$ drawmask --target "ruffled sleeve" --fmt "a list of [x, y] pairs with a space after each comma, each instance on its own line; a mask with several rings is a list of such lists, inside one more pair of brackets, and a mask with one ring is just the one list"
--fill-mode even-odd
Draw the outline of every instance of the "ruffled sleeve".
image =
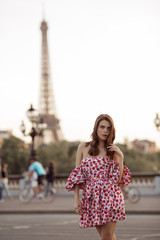
[[131, 174], [128, 168], [124, 165], [123, 174], [122, 178], [119, 184], [120, 185], [124, 186], [129, 184], [131, 180]]
[[66, 188], [69, 192], [70, 191], [74, 190], [74, 185], [77, 184], [79, 185], [80, 189], [83, 189], [85, 186], [85, 176], [84, 176], [82, 167], [80, 164], [80, 166], [75, 168], [71, 173], [68, 179], [67, 180]]

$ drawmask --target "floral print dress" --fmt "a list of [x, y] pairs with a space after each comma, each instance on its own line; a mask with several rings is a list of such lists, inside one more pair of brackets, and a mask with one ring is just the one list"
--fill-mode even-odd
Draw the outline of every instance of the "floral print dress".
[[91, 227], [99, 225], [103, 225], [107, 222], [114, 222], [120, 220], [125, 220], [125, 213], [124, 198], [119, 185], [126, 185], [130, 183], [131, 175], [129, 169], [124, 165], [123, 176], [120, 183], [117, 184], [120, 175], [119, 164], [113, 160], [107, 157], [88, 157], [82, 159], [80, 166], [75, 168], [71, 173], [67, 181], [66, 189], [69, 191], [74, 190], [74, 185], [79, 184], [81, 189], [83, 189], [81, 202], [82, 206], [82, 214], [80, 218], [80, 227], [83, 228]]

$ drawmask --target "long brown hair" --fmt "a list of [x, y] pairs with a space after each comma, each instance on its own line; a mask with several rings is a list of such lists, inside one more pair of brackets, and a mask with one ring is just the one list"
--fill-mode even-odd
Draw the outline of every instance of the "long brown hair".
[[104, 143], [104, 146], [106, 150], [106, 155], [113, 157], [113, 152], [108, 151], [107, 147], [114, 142], [115, 136], [115, 129], [113, 119], [107, 114], [102, 114], [98, 116], [95, 122], [92, 134], [91, 135], [92, 141], [88, 142], [87, 142], [85, 146], [89, 146], [90, 144], [90, 148], [88, 152], [91, 156], [97, 156], [99, 153], [99, 147], [98, 149], [99, 139], [97, 133], [97, 131], [100, 121], [105, 120], [109, 122], [110, 122], [111, 126], [111, 130], [109, 135]]

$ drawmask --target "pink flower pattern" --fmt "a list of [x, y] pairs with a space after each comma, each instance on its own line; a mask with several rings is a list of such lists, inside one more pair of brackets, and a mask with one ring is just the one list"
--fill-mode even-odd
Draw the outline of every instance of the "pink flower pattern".
[[81, 165], [73, 170], [70, 175], [67, 181], [66, 189], [69, 191], [74, 190], [74, 185], [79, 184], [81, 189], [83, 189], [81, 204], [82, 204], [82, 214], [80, 218], [80, 227], [83, 228], [92, 227], [98, 225], [103, 225], [107, 222], [114, 222], [120, 220], [125, 220], [125, 213], [124, 198], [119, 185], [128, 185], [131, 179], [131, 175], [129, 169], [124, 165], [123, 176], [120, 183], [117, 184], [120, 174], [119, 168], [119, 164], [113, 160], [107, 157], [88, 157], [81, 160]]

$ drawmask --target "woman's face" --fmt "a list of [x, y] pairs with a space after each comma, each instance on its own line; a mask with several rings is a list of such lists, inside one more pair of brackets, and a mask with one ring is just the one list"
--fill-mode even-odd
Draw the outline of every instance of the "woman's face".
[[99, 123], [97, 130], [97, 134], [99, 139], [103, 141], [105, 141], [108, 137], [110, 133], [111, 129], [111, 125], [109, 121], [105, 120], [101, 120]]

